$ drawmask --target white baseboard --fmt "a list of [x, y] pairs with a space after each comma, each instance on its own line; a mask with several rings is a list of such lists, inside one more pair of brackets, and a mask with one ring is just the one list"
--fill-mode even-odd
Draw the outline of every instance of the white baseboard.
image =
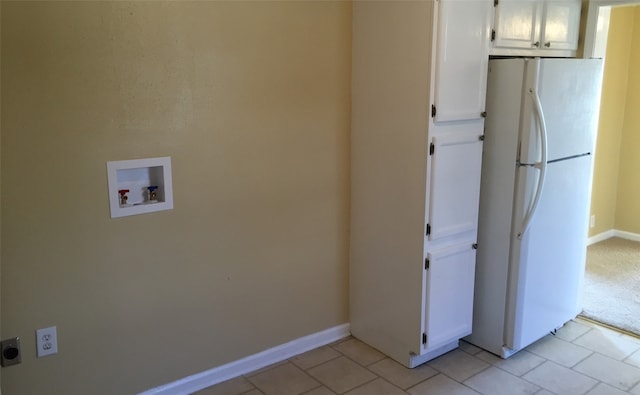
[[621, 238], [634, 241], [640, 241], [640, 234], [623, 231], [618, 230], [614, 230], [614, 235]]
[[138, 395], [180, 395], [189, 394], [230, 379], [287, 359], [299, 354], [344, 338], [350, 335], [350, 324], [347, 323], [296, 339], [292, 341], [229, 363], [143, 392]]
[[587, 244], [588, 246], [615, 236], [615, 230], [612, 229], [598, 234], [592, 237], [588, 238]]
[[640, 234], [623, 231], [619, 230], [613, 229], [606, 231], [589, 238], [587, 244], [589, 245], [608, 239], [612, 237], [617, 237], [629, 240], [636, 241], [640, 241]]

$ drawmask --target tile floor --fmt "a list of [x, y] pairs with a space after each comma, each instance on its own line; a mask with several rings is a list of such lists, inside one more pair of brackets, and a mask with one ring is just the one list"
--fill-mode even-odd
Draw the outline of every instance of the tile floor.
[[266, 394], [283, 395], [296, 394], [323, 395], [327, 394], [380, 395], [410, 394], [415, 395], [513, 395], [526, 394], [547, 395], [551, 394], [564, 395], [582, 394], [597, 395], [640, 394], [640, 339], [617, 332], [580, 319], [568, 323], [554, 335], [549, 335], [505, 361], [464, 341], [459, 348], [414, 369], [407, 369], [356, 339], [350, 337], [330, 345], [318, 348], [285, 361], [197, 392], [196, 395], [249, 395]]

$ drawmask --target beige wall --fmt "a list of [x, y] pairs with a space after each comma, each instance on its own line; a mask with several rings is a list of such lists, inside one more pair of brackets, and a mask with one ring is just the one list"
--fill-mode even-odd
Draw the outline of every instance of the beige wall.
[[[3, 369], [2, 393], [7, 394], [127, 394], [152, 388], [348, 321], [348, 225], [351, 3], [345, 2], [2, 2], [2, 284], [2, 337], [22, 336], [23, 364]], [[106, 174], [106, 161], [167, 155], [172, 157], [175, 210], [115, 219], [109, 217]], [[59, 354], [35, 359], [34, 329], [58, 325]]]
[[595, 161], [591, 214], [596, 216], [596, 226], [590, 229], [590, 237], [614, 228], [616, 219], [616, 206], [618, 186], [618, 172], [620, 168], [620, 152], [626, 108], [629, 61], [631, 53], [631, 40], [634, 27], [634, 13], [633, 8], [627, 7], [612, 8], [607, 50], [607, 54], [605, 60], [602, 95]]
[[619, 230], [640, 234], [640, 157], [638, 153], [640, 149], [640, 28], [640, 7], [635, 7], [628, 12], [633, 12], [635, 21], [633, 30], [629, 63], [629, 71], [624, 122], [622, 130], [622, 141], [620, 155], [620, 168], [616, 208], [615, 227]]

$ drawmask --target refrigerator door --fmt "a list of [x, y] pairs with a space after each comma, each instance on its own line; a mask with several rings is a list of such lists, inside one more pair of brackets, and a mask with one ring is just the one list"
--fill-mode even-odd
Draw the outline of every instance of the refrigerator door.
[[477, 241], [479, 246], [477, 252], [473, 322], [473, 333], [465, 340], [496, 354], [500, 354], [504, 343], [503, 337], [509, 265], [510, 237], [513, 218], [513, 195], [516, 184], [516, 170], [515, 166], [519, 135], [521, 103], [525, 63], [525, 59], [491, 59], [489, 65], [484, 150], [482, 160], [482, 169]]
[[534, 163], [541, 160], [541, 152], [538, 119], [532, 111], [536, 111], [533, 94], [538, 96], [546, 124], [548, 153], [546, 158], [551, 161], [585, 153], [592, 153], [595, 145], [595, 125], [597, 125], [602, 75], [602, 59], [541, 59], [537, 58], [527, 61], [524, 114], [521, 133], [521, 145], [520, 163]]
[[[573, 318], [579, 313], [579, 295], [586, 257], [586, 243], [588, 227], [588, 214], [592, 168], [592, 155], [587, 155], [576, 158], [549, 163], [547, 167], [546, 179], [537, 210], [526, 233], [519, 239], [516, 234], [512, 235], [512, 242], [505, 328], [505, 341], [504, 358], [534, 342]], [[532, 190], [536, 188], [537, 170], [530, 167], [520, 167], [518, 171], [514, 221], [520, 221], [530, 203]]]

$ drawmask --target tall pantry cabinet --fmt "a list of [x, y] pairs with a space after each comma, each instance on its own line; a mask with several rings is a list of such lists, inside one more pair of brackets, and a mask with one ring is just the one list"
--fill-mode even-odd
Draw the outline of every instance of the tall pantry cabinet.
[[352, 170], [350, 294], [351, 331], [353, 335], [411, 368], [457, 347], [458, 340], [471, 332], [477, 225], [484, 119], [484, 110], [492, 2], [483, 0], [441, 0], [437, 1], [353, 1], [352, 66], [352, 127], [351, 154]]

